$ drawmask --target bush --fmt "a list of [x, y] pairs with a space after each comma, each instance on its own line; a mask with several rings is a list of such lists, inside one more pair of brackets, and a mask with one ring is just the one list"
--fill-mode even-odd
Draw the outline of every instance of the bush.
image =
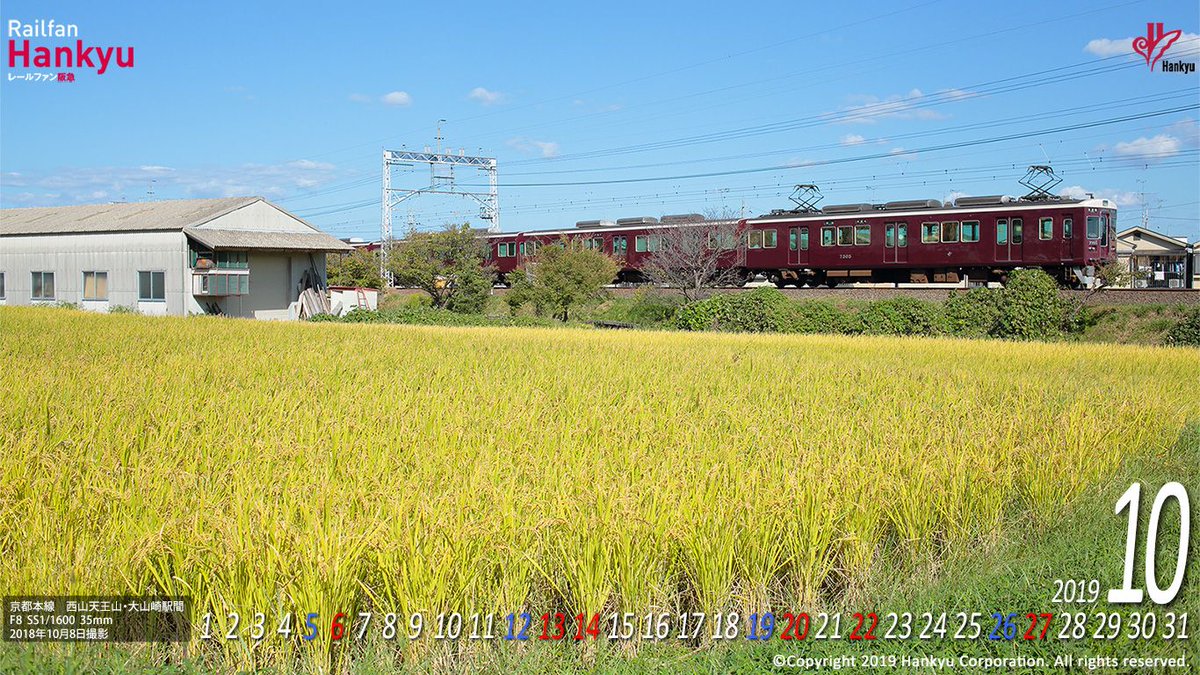
[[1043, 270], [1034, 268], [1013, 271], [1008, 283], [1000, 294], [998, 320], [993, 334], [997, 337], [1019, 339], [1047, 339], [1061, 336], [1064, 319], [1064, 305], [1060, 297], [1057, 282]]
[[455, 326], [550, 326], [563, 324], [553, 320], [528, 317], [504, 317], [492, 318], [482, 314], [466, 314], [445, 309], [419, 306], [410, 306], [381, 310], [354, 310], [341, 317], [325, 314], [320, 314], [308, 319], [313, 322], [359, 323]]
[[1200, 308], [1194, 308], [1183, 318], [1176, 323], [1167, 333], [1164, 338], [1164, 343], [1169, 345], [1188, 346], [1200, 346]]
[[938, 335], [945, 332], [945, 320], [937, 304], [904, 297], [872, 302], [859, 313], [850, 327], [851, 332], [875, 335], [920, 335], [925, 336]]
[[987, 337], [995, 332], [1000, 315], [999, 300], [999, 292], [984, 288], [977, 288], [964, 293], [951, 293], [943, 306], [943, 311], [947, 333], [956, 336], [978, 338]]
[[833, 303], [826, 301], [801, 301], [794, 304], [794, 332], [801, 333], [839, 333], [847, 331], [851, 320]]
[[626, 315], [629, 322], [639, 325], [659, 325], [669, 322], [675, 315], [681, 304], [680, 300], [675, 296], [671, 296], [649, 289], [639, 289], [634, 295]]
[[762, 287], [747, 293], [718, 295], [680, 307], [675, 326], [683, 330], [714, 330], [738, 332], [795, 332], [797, 321], [796, 306], [776, 288]]

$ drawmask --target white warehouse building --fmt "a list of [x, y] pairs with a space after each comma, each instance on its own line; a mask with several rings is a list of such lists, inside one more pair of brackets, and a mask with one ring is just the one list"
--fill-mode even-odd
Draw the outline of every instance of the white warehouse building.
[[15, 305], [73, 303], [90, 310], [105, 311], [120, 306], [155, 315], [217, 314], [265, 319], [295, 318], [299, 295], [308, 288], [326, 292], [326, 253], [351, 251], [349, 246], [259, 197], [225, 198], [0, 210], [0, 304]]

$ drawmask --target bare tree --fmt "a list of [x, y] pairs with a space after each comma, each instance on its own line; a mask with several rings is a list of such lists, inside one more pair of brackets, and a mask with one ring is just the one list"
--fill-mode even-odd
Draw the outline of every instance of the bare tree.
[[650, 230], [649, 246], [652, 254], [642, 265], [641, 272], [652, 281], [677, 290], [689, 301], [701, 300], [709, 289], [733, 285], [744, 285], [747, 279], [741, 266], [742, 252], [739, 243], [738, 221], [734, 213], [727, 211], [707, 212], [704, 217], [693, 222], [677, 222]]

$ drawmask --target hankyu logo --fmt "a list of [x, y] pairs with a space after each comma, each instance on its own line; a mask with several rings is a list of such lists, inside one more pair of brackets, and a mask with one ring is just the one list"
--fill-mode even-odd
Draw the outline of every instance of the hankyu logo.
[[1153, 71], [1155, 65], [1162, 57], [1169, 47], [1181, 37], [1182, 31], [1177, 29], [1164, 34], [1163, 22], [1157, 23], [1149, 22], [1147, 26], [1146, 36], [1135, 38], [1132, 43], [1132, 47], [1135, 52], [1144, 57], [1149, 67]]

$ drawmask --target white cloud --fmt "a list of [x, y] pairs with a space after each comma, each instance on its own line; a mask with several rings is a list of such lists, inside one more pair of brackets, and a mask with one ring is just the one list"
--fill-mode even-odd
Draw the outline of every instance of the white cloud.
[[1059, 189], [1059, 195], [1066, 197], [1076, 199], [1096, 198], [1101, 199], [1109, 199], [1121, 207], [1140, 205], [1140, 196], [1137, 192], [1115, 190], [1111, 188], [1097, 189], [1087, 189], [1077, 184]]
[[904, 94], [882, 98], [872, 95], [855, 95], [850, 99], [857, 102], [843, 109], [837, 121], [841, 123], [874, 123], [882, 119], [905, 119], [938, 120], [948, 117], [943, 113], [920, 106], [930, 103], [945, 100], [956, 101], [969, 98], [973, 95], [961, 90], [945, 90], [928, 95], [915, 88]]
[[856, 134], [847, 134], [841, 138], [840, 143], [846, 146], [852, 146], [864, 143], [866, 140], [864, 136]]
[[412, 98], [407, 92], [401, 91], [394, 91], [384, 95], [380, 98], [381, 102], [387, 105], [401, 107], [406, 107], [412, 104]]
[[547, 141], [542, 141], [521, 137], [517, 137], [508, 140], [507, 145], [525, 154], [537, 154], [544, 158], [551, 158], [560, 155], [560, 147], [557, 142]]
[[[1109, 57], [1124, 54], [1135, 54], [1132, 44], [1134, 39], [1133, 37], [1116, 39], [1100, 38], [1089, 41], [1084, 47], [1084, 51], [1100, 57]], [[1194, 51], [1200, 46], [1200, 34], [1190, 33], [1184, 33], [1166, 51], [1163, 56], [1174, 54], [1195, 57]]]
[[35, 174], [16, 174], [12, 172], [0, 174], [0, 198], [6, 204], [59, 205], [114, 200], [136, 201], [144, 198], [152, 185], [157, 199], [245, 196], [256, 195], [276, 199], [331, 183], [339, 174], [335, 166], [328, 163], [302, 159], [278, 164], [247, 164], [223, 167], [176, 168], [161, 166], [70, 168]]
[[1132, 141], [1117, 143], [1113, 149], [1114, 153], [1120, 156], [1144, 159], [1161, 159], [1177, 154], [1181, 148], [1182, 144], [1178, 138], [1164, 133], [1156, 135], [1150, 138], [1140, 137]]
[[490, 106], [504, 101], [506, 95], [497, 91], [491, 91], [483, 87], [476, 87], [468, 93], [468, 98], [484, 106]]

